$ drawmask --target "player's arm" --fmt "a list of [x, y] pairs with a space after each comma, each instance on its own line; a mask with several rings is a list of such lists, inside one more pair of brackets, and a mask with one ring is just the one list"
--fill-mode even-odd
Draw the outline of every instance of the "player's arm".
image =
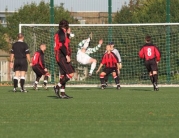
[[95, 72], [98, 73], [99, 72], [103, 65], [102, 63], [101, 63], [97, 71]]
[[88, 48], [86, 51], [87, 54], [91, 54], [97, 52], [101, 46], [103, 42], [102, 38], [100, 41], [99, 39], [99, 43], [96, 47], [92, 48]]
[[29, 63], [30, 65], [31, 63], [31, 61], [29, 49], [27, 44], [26, 43], [25, 50], [26, 56]]
[[12, 46], [12, 48], [10, 52], [11, 52], [10, 57], [10, 68], [13, 68], [14, 62], [13, 64], [14, 58], [14, 46]]

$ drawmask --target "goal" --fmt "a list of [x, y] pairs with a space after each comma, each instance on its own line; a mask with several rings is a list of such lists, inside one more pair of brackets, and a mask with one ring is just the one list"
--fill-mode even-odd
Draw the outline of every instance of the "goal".
[[[122, 60], [123, 67], [121, 70], [120, 79], [122, 84], [146, 84], [150, 83], [147, 71], [144, 66], [144, 61], [138, 58], [138, 53], [141, 46], [145, 43], [144, 39], [146, 35], [152, 36], [152, 42], [157, 45], [161, 53], [161, 61], [159, 64], [159, 83], [166, 84], [175, 84], [179, 82], [179, 23], [156, 23], [152, 24], [70, 24], [70, 28], [75, 35], [75, 37], [71, 38], [72, 58], [72, 63], [75, 68], [75, 74], [69, 83], [73, 85], [82, 84], [100, 84], [99, 75], [94, 72], [92, 78], [87, 77], [88, 70], [91, 66], [79, 64], [76, 60], [76, 56], [78, 45], [78, 43], [87, 38], [92, 31], [93, 37], [89, 47], [93, 47], [97, 45], [100, 38], [102, 38], [104, 42], [101, 48], [97, 52], [89, 55], [94, 58], [97, 59], [98, 63], [96, 69], [98, 68], [101, 58], [105, 51], [105, 47], [110, 41], [114, 41], [115, 47], [119, 50]], [[40, 43], [47, 43], [47, 49], [45, 55], [45, 59], [47, 67], [50, 71], [51, 75], [51, 83], [58, 82], [59, 78], [58, 66], [55, 61], [53, 48], [54, 46], [54, 34], [58, 29], [58, 24], [19, 24], [19, 32], [22, 32], [25, 36], [25, 40], [28, 44], [32, 55], [39, 47]], [[28, 74], [30, 74], [28, 81], [33, 81], [33, 74], [31, 69], [29, 68]], [[114, 82], [111, 76], [109, 78], [109, 84]]]

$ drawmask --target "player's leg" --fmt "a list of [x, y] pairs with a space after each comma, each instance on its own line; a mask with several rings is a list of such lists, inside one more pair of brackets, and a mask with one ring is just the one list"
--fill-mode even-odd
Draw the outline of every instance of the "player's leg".
[[48, 90], [47, 89], [47, 85], [49, 76], [50, 76], [49, 72], [45, 72], [47, 73], [44, 75], [44, 81], [43, 85], [44, 89]]
[[13, 91], [16, 92], [17, 91], [18, 83], [19, 75], [20, 71], [15, 71], [15, 73], [13, 79], [13, 84], [14, 86]]
[[74, 97], [69, 96], [65, 93], [66, 83], [73, 77], [74, 73], [69, 73], [71, 74], [66, 74], [60, 81], [61, 86], [60, 91], [60, 97], [65, 99], [72, 98]]
[[33, 88], [36, 90], [39, 88], [37, 87], [40, 79], [42, 75], [41, 71], [38, 66], [33, 66], [32, 68], [35, 74], [36, 74], [36, 78], [34, 82]]
[[25, 83], [25, 77], [26, 71], [20, 71], [20, 82], [21, 92], [27, 92], [24, 87]]
[[97, 60], [93, 58], [90, 58], [89, 62], [91, 65], [89, 73], [89, 76], [91, 76], [95, 68], [96, 68]]
[[117, 72], [117, 68], [116, 70], [112, 72], [112, 75], [115, 81], [117, 87], [115, 88], [120, 89], [121, 87], [120, 86], [120, 82], [119, 77]]
[[103, 71], [103, 72], [100, 73], [100, 79], [101, 85], [101, 89], [105, 89], [106, 88], [105, 79], [104, 78], [106, 74], [107, 73]]
[[159, 90], [158, 85], [158, 74], [157, 70], [158, 72], [158, 67], [156, 61], [154, 60], [152, 60], [151, 67], [152, 72], [153, 76], [153, 80], [154, 90], [157, 91]]

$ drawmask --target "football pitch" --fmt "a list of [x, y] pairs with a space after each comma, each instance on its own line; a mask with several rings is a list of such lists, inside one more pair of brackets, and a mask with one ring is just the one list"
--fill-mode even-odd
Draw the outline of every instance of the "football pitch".
[[13, 94], [12, 87], [0, 87], [0, 138], [110, 138], [179, 138], [179, 88], [160, 88], [159, 92], [152, 91], [152, 88], [122, 88], [121, 90], [117, 90], [114, 88], [108, 88], [104, 90], [97, 88], [67, 88], [66, 90], [68, 95], [75, 97], [71, 99], [57, 99], [52, 88], [45, 90], [41, 89], [37, 91], [27, 88], [30, 92], [26, 93], [17, 92]]

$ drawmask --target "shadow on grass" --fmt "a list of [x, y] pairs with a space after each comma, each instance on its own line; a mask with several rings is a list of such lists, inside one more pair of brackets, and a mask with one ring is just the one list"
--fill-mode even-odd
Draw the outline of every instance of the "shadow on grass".
[[61, 99], [56, 96], [47, 96], [47, 97], [55, 99]]
[[136, 91], [151, 91], [153, 90], [147, 89], [141, 89], [143, 88], [139, 89], [135, 88], [136, 89], [131, 89], [129, 90]]

